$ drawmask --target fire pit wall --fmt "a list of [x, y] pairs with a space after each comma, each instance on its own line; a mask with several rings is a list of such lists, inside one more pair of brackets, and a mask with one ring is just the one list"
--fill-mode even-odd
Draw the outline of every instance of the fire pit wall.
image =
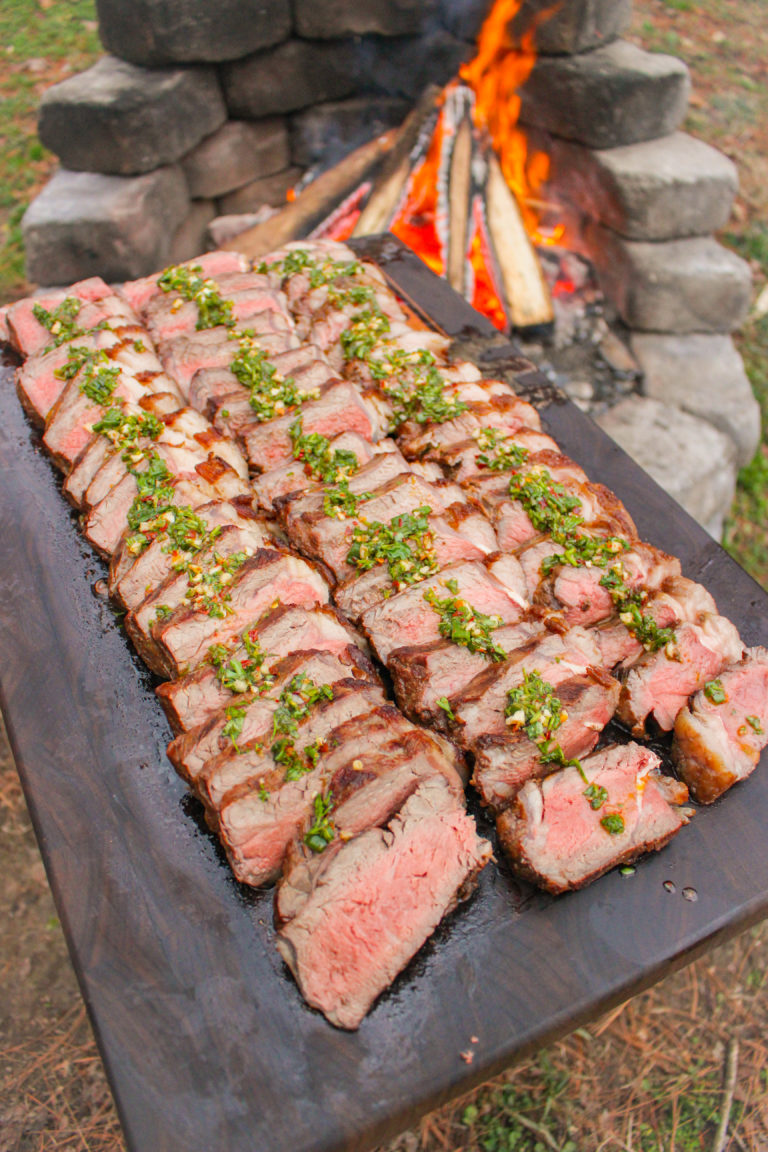
[[[144, 275], [166, 263], [195, 256], [204, 246], [212, 218], [278, 204], [307, 169], [335, 158], [401, 120], [427, 83], [446, 83], [471, 55], [489, 0], [171, 0], [97, 0], [101, 37], [109, 56], [45, 93], [40, 111], [39, 134], [63, 165], [25, 215], [24, 226], [29, 278], [41, 284], [66, 283], [95, 273], [116, 280]], [[737, 467], [751, 458], [759, 438], [759, 412], [729, 334], [743, 321], [750, 297], [749, 267], [711, 238], [728, 217], [737, 184], [734, 166], [720, 153], [678, 131], [687, 107], [689, 80], [685, 65], [671, 57], [646, 53], [621, 39], [631, 16], [631, 0], [570, 0], [536, 27], [537, 63], [522, 93], [521, 119], [553, 161], [549, 197], [562, 205], [569, 245], [590, 259], [625, 340], [619, 367], [641, 379], [641, 389], [598, 416], [599, 422], [716, 536], [731, 500]], [[519, 38], [550, 0], [524, 0], [511, 32]]]

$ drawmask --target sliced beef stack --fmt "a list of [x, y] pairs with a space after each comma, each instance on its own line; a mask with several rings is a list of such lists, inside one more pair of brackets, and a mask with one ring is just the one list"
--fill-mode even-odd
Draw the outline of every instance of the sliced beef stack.
[[[250, 272], [241, 256], [217, 252], [113, 291], [97, 280], [8, 310], [7, 328], [26, 361], [19, 373], [19, 392], [65, 478], [65, 494], [82, 512], [84, 532], [110, 564], [110, 592], [126, 611], [126, 629], [149, 666], [166, 679], [157, 691], [175, 734], [168, 755], [203, 803], [238, 878], [254, 886], [277, 880], [278, 945], [308, 1001], [341, 1027], [355, 1027], [376, 998], [472, 884], [491, 854], [464, 808], [466, 776], [498, 823], [500, 842], [519, 871], [555, 893], [580, 886], [612, 866], [665, 843], [688, 818], [686, 785], [662, 775], [656, 755], [639, 743], [607, 744], [603, 730], [616, 715], [639, 737], [674, 729], [674, 755], [696, 798], [709, 801], [755, 766], [768, 722], [764, 650], [748, 652], [704, 588], [682, 577], [679, 562], [639, 539], [631, 517], [612, 493], [590, 480], [541, 428], [538, 413], [503, 381], [483, 379], [473, 364], [451, 360], [446, 339], [416, 323], [376, 270], [341, 244], [288, 245]], [[399, 708], [387, 699], [378, 668], [389, 672]]]

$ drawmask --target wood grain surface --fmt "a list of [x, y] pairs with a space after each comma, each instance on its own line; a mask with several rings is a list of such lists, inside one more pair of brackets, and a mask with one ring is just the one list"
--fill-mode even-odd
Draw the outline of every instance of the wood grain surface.
[[[108, 603], [93, 589], [104, 569], [79, 537], [75, 518], [15, 396], [12, 370], [0, 369], [0, 689], [3, 711], [67, 940], [113, 1088], [129, 1148], [137, 1152], [295, 1152], [366, 1148], [409, 1125], [419, 1115], [644, 987], [716, 942], [764, 916], [768, 908], [768, 773], [765, 768], [695, 818], [663, 852], [641, 861], [633, 875], [610, 874], [583, 891], [554, 899], [515, 881], [502, 864], [487, 867], [475, 898], [451, 916], [354, 1034], [340, 1033], [305, 1006], [274, 948], [270, 895], [239, 887], [163, 754], [169, 734], [148, 675], [135, 658]], [[705, 583], [748, 644], [768, 641], [768, 597], [710, 538], [583, 414], [565, 401], [551, 399], [542, 409], [543, 423], [566, 451], [625, 501], [644, 537], [681, 557], [685, 574]], [[485, 323], [398, 244], [360, 240], [359, 249], [374, 254], [391, 279], [445, 330], [466, 340], [489, 337]], [[498, 337], [488, 342], [492, 361], [514, 365], [535, 390], [542, 382]], [[475, 1054], [470, 1067], [460, 1057], [471, 1046]]]

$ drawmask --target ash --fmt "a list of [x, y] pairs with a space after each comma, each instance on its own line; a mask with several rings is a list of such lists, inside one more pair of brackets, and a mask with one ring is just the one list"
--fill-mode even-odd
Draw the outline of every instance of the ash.
[[599, 288], [591, 262], [575, 252], [553, 245], [537, 249], [544, 275], [551, 292], [554, 311], [554, 322], [545, 333], [515, 333], [513, 337], [525, 355], [531, 359], [550, 382], [567, 394], [580, 409], [595, 415], [602, 413], [628, 394], [640, 391], [641, 371], [629, 348], [629, 333], [612, 310]]

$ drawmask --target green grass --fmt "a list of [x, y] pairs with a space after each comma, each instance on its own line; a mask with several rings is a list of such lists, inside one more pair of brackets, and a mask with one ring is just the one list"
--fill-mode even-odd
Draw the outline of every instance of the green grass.
[[37, 109], [43, 90], [51, 84], [87, 67], [102, 53], [96, 30], [96, 17], [94, 0], [17, 0], [0, 0], [0, 194], [0, 303], [12, 299], [24, 291], [24, 262], [20, 221], [31, 198], [53, 168], [54, 159], [40, 143], [35, 132]]

